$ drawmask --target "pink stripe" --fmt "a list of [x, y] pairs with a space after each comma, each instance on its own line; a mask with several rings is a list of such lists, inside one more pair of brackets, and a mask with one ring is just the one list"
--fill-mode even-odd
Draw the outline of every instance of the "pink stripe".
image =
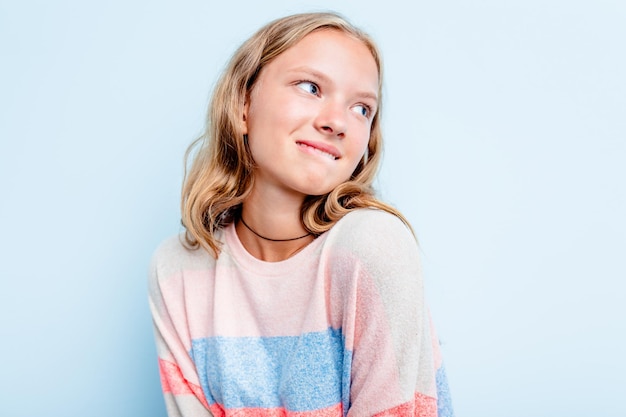
[[415, 393], [414, 400], [376, 414], [373, 417], [437, 417], [437, 399], [420, 393]]
[[[343, 415], [341, 404], [339, 404], [319, 410], [298, 412], [286, 410], [285, 408], [236, 408], [225, 410], [217, 404], [213, 404], [210, 408], [215, 417], [322, 417], [339, 417]], [[416, 393], [413, 400], [374, 415], [374, 417], [437, 417], [437, 402], [435, 398], [420, 393]]]
[[[202, 404], [209, 409], [215, 417], [337, 417], [343, 416], [341, 404], [334, 405], [323, 409], [308, 411], [290, 411], [283, 408], [234, 408], [225, 410], [222, 406], [216, 403], [209, 406], [200, 386], [192, 383], [185, 379], [179, 367], [175, 364], [165, 360], [159, 359], [159, 367], [162, 387], [164, 393], [170, 392], [174, 395], [195, 395]], [[437, 417], [437, 402], [435, 398], [416, 392], [414, 400], [376, 414], [374, 417]]]
[[163, 392], [166, 393], [170, 392], [174, 395], [195, 395], [201, 402], [204, 406], [208, 408], [208, 404], [201, 387], [188, 381], [182, 374], [181, 370], [176, 364], [160, 359], [159, 360], [159, 366], [160, 376]]
[[283, 408], [234, 408], [225, 410], [215, 403], [209, 408], [215, 417], [291, 417], [339, 417], [343, 416], [341, 404], [336, 405], [322, 409], [311, 411], [290, 411]]

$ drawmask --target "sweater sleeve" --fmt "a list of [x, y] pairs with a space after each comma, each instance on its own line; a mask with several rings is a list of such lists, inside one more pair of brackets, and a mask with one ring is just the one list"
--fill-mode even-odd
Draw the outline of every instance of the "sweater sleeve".
[[422, 274], [417, 243], [410, 231], [397, 217], [385, 212], [374, 210], [360, 210], [344, 223], [337, 239], [333, 267], [337, 276], [342, 276], [342, 325], [347, 350], [351, 350], [351, 381], [348, 416], [393, 416], [446, 417], [453, 416], [438, 343], [424, 299]]
[[161, 245], [153, 257], [149, 272], [149, 304], [153, 321], [161, 383], [168, 416], [173, 417], [193, 416], [198, 417], [212, 417], [209, 406], [200, 384], [196, 369], [190, 354], [191, 348], [191, 341], [187, 324], [184, 290], [184, 282], [183, 271], [177, 269], [172, 260], [177, 259], [177, 253], [182, 250], [177, 238], [172, 238]]

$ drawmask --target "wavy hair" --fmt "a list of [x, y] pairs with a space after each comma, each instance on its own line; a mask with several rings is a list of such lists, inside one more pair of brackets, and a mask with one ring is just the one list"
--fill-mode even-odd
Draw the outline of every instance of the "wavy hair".
[[313, 195], [306, 197], [301, 209], [302, 222], [305, 229], [316, 236], [328, 230], [341, 218], [351, 210], [368, 207], [381, 209], [397, 216], [410, 228], [408, 222], [400, 212], [377, 199], [372, 185], [379, 167], [382, 153], [381, 111], [382, 89], [382, 65], [379, 51], [371, 38], [339, 15], [334, 13], [303, 13], [289, 16], [275, 20], [263, 27], [244, 43], [234, 54], [217, 83], [210, 103], [205, 132], [187, 148], [185, 159], [185, 173], [181, 201], [182, 223], [186, 229], [185, 238], [186, 244], [192, 248], [202, 247], [216, 257], [220, 254], [221, 243], [216, 237], [216, 232], [238, 216], [243, 202], [252, 189], [254, 182], [254, 162], [243, 134], [241, 120], [245, 103], [262, 69], [275, 58], [314, 31], [326, 29], [341, 31], [361, 41], [370, 51], [377, 65], [379, 77], [379, 108], [372, 121], [369, 142], [365, 153], [349, 179], [325, 195]]

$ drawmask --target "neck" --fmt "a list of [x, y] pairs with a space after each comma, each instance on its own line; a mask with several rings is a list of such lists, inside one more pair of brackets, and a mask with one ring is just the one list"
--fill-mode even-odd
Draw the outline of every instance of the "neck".
[[302, 199], [278, 199], [270, 197], [268, 192], [258, 193], [253, 192], [243, 202], [240, 218], [235, 227], [241, 243], [252, 256], [265, 261], [275, 262], [287, 259], [307, 246], [315, 238], [304, 227], [301, 220], [300, 208], [302, 203]]
[[247, 224], [242, 216], [240, 219], [241, 223], [251, 232], [258, 237], [264, 240], [274, 242], [286, 242], [298, 240], [308, 237], [308, 236], [312, 234], [310, 232], [298, 237], [288, 238], [276, 239], [267, 237], [260, 234], [253, 229]]

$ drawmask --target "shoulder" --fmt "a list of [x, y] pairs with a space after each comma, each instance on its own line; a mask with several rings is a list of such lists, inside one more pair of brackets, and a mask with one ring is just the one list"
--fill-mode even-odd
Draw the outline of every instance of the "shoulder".
[[385, 316], [397, 317], [418, 307], [423, 293], [422, 269], [419, 249], [415, 238], [406, 224], [398, 217], [390, 213], [375, 209], [360, 209], [348, 214], [333, 226], [329, 233], [322, 255], [322, 262], [331, 282], [330, 287], [336, 288], [344, 299], [351, 299], [355, 294], [367, 304], [362, 311], [375, 311], [377, 306], [384, 305]]
[[351, 211], [338, 221], [336, 225], [340, 225], [344, 224], [352, 226], [358, 226], [360, 225], [375, 228], [385, 229], [391, 226], [395, 229], [397, 227], [408, 230], [407, 226], [404, 223], [399, 217], [384, 210], [373, 208], [362, 208]]
[[187, 247], [184, 242], [185, 237], [183, 233], [169, 237], [164, 240], [156, 249], [153, 254], [150, 265], [150, 281], [162, 280], [185, 270], [198, 270], [210, 268], [215, 263], [215, 259], [207, 252], [202, 248], [192, 249]]
[[376, 268], [390, 262], [395, 264], [402, 263], [406, 260], [416, 261], [419, 257], [417, 241], [408, 226], [398, 217], [385, 211], [377, 209], [358, 209], [349, 213], [336, 223], [329, 232], [327, 244], [332, 252], [344, 255], [365, 265]]
[[336, 241], [354, 247], [366, 245], [370, 246], [383, 247], [392, 242], [396, 244], [407, 244], [411, 246], [416, 246], [416, 241], [408, 226], [398, 217], [388, 212], [382, 210], [365, 208], [352, 211], [343, 217], [331, 230], [331, 234]]

